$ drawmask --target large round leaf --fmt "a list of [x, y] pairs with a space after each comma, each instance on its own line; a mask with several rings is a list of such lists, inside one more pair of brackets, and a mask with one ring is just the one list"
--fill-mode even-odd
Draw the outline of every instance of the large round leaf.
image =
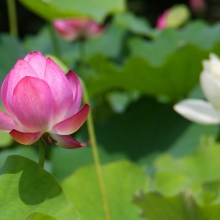
[[47, 215], [50, 215], [54, 217], [59, 220], [75, 220], [79, 219], [78, 213], [69, 200], [67, 199], [60, 186], [53, 176], [43, 169], [35, 162], [31, 160], [21, 156], [9, 156], [3, 166], [0, 170], [0, 214], [1, 218], [5, 220], [9, 220], [13, 219], [22, 220], [32, 212], [41, 212]]
[[43, 213], [37, 212], [32, 212], [34, 213], [30, 213], [25, 219], [26, 220], [57, 220], [57, 219], [53, 217]]
[[[120, 220], [124, 219], [135, 220], [140, 219], [138, 216], [138, 209], [131, 203], [132, 195], [140, 188], [144, 189], [148, 186], [149, 180], [143, 171], [136, 165], [130, 162], [126, 161], [120, 161], [104, 165], [102, 170], [103, 172], [104, 180], [111, 214], [111, 218], [115, 220]], [[65, 180], [62, 185], [64, 189], [71, 201], [75, 204], [81, 215], [82, 220], [92, 219], [101, 220], [105, 219], [98, 181], [94, 166], [85, 166], [77, 171], [71, 176]]]

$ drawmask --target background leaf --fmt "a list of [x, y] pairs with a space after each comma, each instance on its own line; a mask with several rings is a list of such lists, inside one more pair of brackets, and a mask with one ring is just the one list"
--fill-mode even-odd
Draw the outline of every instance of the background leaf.
[[126, 12], [124, 13], [120, 13], [115, 15], [114, 20], [115, 23], [136, 34], [138, 34], [150, 37], [154, 37], [155, 34], [156, 36], [156, 31], [150, 27], [149, 23], [143, 18], [138, 17], [133, 14], [130, 12]]
[[97, 76], [91, 76], [87, 83], [89, 92], [91, 96], [96, 96], [113, 89], [125, 89], [136, 90], [146, 95], [163, 96], [173, 100], [186, 95], [195, 85], [198, 82], [200, 73], [202, 68], [200, 63], [202, 59], [204, 59], [207, 53], [190, 45], [188, 45], [178, 50], [178, 54], [172, 54], [164, 65], [159, 67], [154, 67], [151, 65], [144, 59], [140, 57], [132, 57], [128, 59], [122, 69], [118, 68], [112, 63], [105, 58], [100, 56], [91, 57], [90, 63], [91, 67], [97, 72]]
[[19, 40], [14, 37], [7, 34], [1, 34], [0, 37], [0, 83], [2, 83], [5, 77], [12, 68], [18, 59], [24, 56], [24, 53], [22, 45], [19, 41]]
[[50, 21], [57, 18], [80, 17], [78, 16], [85, 17], [86, 16], [92, 18], [97, 21], [99, 22], [103, 21], [105, 17], [109, 14], [120, 12], [125, 10], [125, 4], [124, 0], [110, 0], [112, 1], [104, 0], [101, 1], [97, 0], [90, 1], [84, 0], [73, 0], [75, 1], [67, 0], [63, 0], [62, 2], [58, 0], [45, 1], [43, 0], [34, 0], [30, 2], [31, 1], [25, 0], [19, 0], [21, 3], [34, 12], [45, 19]]
[[168, 154], [165, 154], [157, 159], [155, 162], [156, 169], [159, 171], [167, 171], [175, 173], [182, 174], [181, 173], [200, 182], [216, 181], [216, 180], [220, 179], [220, 175], [217, 171], [220, 164], [219, 158], [214, 155], [220, 155], [220, 151], [219, 144], [215, 144], [212, 140], [210, 144], [207, 143], [198, 148], [194, 153], [181, 158], [177, 158], [173, 157]]
[[201, 219], [203, 220], [208, 219], [213, 220], [218, 219], [220, 203], [220, 177], [218, 173], [219, 162], [218, 157], [220, 149], [219, 147], [219, 143], [215, 143], [212, 138], [205, 137], [201, 146], [192, 154], [178, 158], [165, 154], [159, 156], [154, 163], [154, 170], [151, 176], [151, 184], [144, 194], [143, 190], [135, 194], [133, 202], [141, 208], [142, 212], [142, 216], [146, 219], [158, 220], [166, 219], [170, 220]]

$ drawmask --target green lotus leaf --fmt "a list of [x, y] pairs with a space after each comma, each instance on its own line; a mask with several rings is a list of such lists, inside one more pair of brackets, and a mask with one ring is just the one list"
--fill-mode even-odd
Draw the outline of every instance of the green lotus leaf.
[[[135, 220], [140, 219], [138, 216], [138, 210], [131, 202], [132, 196], [139, 188], [145, 189], [149, 184], [149, 180], [145, 174], [142, 169], [133, 163], [124, 160], [124, 161], [115, 162], [104, 165], [102, 168], [105, 185], [108, 201], [110, 209], [111, 218], [117, 220], [127, 219], [131, 220]], [[81, 215], [82, 220], [91, 219], [101, 220], [105, 219], [103, 208], [102, 199], [100, 192], [99, 186], [96, 173], [94, 166], [86, 166], [79, 169], [72, 175], [63, 181], [62, 185], [64, 190], [68, 195], [71, 201], [75, 204]]]
[[7, 220], [15, 219], [24, 219], [32, 212], [41, 212], [45, 214], [53, 217], [58, 220], [75, 220], [79, 219], [78, 213], [70, 201], [68, 200], [63, 192], [61, 187], [53, 176], [46, 171], [35, 162], [31, 160], [21, 156], [9, 156], [0, 170], [0, 215], [2, 219]]

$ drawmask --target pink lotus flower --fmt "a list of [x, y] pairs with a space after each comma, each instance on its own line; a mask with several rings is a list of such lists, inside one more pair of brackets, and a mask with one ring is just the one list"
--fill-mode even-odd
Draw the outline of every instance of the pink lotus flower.
[[47, 145], [56, 143], [59, 146], [66, 148], [76, 148], [85, 146], [85, 143], [81, 143], [69, 136], [69, 134], [73, 133], [79, 129], [86, 120], [89, 110], [89, 105], [85, 104], [79, 111], [82, 97], [82, 91], [79, 79], [74, 72], [70, 70], [65, 76], [58, 65], [51, 58], [46, 58], [39, 52], [33, 52], [35, 53], [30, 53], [23, 59], [19, 59], [13, 68], [6, 77], [3, 82], [1, 89], [1, 99], [6, 112], [0, 111], [0, 131], [9, 132], [13, 139], [22, 144], [29, 145], [35, 142], [41, 137]]
[[167, 16], [169, 12], [168, 8], [167, 10], [164, 11], [162, 15], [158, 17], [156, 24], [156, 27], [159, 29], [165, 29], [167, 26], [166, 22], [167, 24], [166, 18], [167, 20]]
[[70, 41], [72, 41], [78, 38], [86, 38], [99, 35], [105, 30], [105, 26], [100, 25], [97, 23], [89, 19], [83, 18], [77, 18], [73, 19], [57, 19], [53, 21], [53, 25], [56, 31], [60, 34], [63, 39]]

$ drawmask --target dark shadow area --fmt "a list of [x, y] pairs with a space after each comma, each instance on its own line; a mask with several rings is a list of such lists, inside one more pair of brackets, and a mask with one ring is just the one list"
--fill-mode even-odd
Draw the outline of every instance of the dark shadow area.
[[111, 153], [116, 152], [124, 152], [133, 160], [137, 160], [146, 155], [155, 151], [166, 151], [176, 139], [187, 129], [190, 124], [191, 123], [179, 115], [173, 110], [173, 104], [164, 104], [157, 102], [154, 98], [144, 97], [138, 101], [129, 106], [125, 113], [121, 114], [116, 114], [109, 118], [105, 121], [96, 123], [96, 133], [99, 144], [105, 147], [106, 150]]

